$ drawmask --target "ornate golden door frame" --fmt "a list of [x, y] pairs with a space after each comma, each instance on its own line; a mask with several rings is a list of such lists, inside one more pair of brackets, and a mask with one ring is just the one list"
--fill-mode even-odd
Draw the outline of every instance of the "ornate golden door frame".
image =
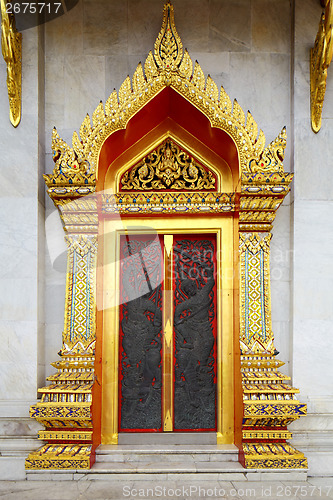
[[[150, 227], [159, 234], [212, 233], [217, 234], [218, 256], [217, 268], [218, 288], [217, 391], [217, 443], [234, 443], [234, 359], [234, 346], [238, 347], [238, 308], [234, 309], [234, 295], [238, 293], [237, 256], [234, 252], [235, 230], [238, 241], [238, 224], [234, 224], [235, 213], [227, 215], [234, 205], [234, 196], [218, 192], [228, 193], [234, 191], [234, 181], [232, 171], [227, 162], [210, 147], [176, 122], [177, 116], [173, 115], [168, 94], [161, 94], [154, 108], [155, 126], [149, 131], [150, 122], [145, 134], [118, 155], [110, 164], [104, 176], [100, 218], [102, 224], [100, 228], [104, 238], [103, 253], [99, 258], [104, 271], [100, 278], [103, 282], [103, 328], [102, 437], [102, 442], [108, 444], [118, 442], [118, 341], [119, 337], [118, 298], [119, 285], [118, 281], [119, 263], [117, 253], [119, 235], [131, 227]], [[174, 142], [180, 150], [185, 150], [191, 158], [195, 157], [215, 178], [214, 190], [203, 192], [198, 189], [189, 193], [186, 189], [162, 190], [153, 192], [148, 188], [140, 191], [134, 190], [121, 192], [121, 180], [123, 175], [166, 140]], [[214, 198], [220, 200], [220, 209], [213, 211], [210, 218], [203, 216]], [[198, 196], [200, 203], [188, 202], [187, 197]], [[145, 204], [142, 212], [136, 212], [136, 202]], [[153, 201], [154, 197], [163, 200], [159, 207]], [[170, 197], [180, 200], [170, 206]], [[168, 102], [164, 109], [163, 101], [166, 95]], [[160, 207], [163, 212], [163, 217], [158, 217]], [[207, 203], [202, 203], [202, 197], [207, 198]], [[101, 186], [102, 173], [98, 179]], [[177, 95], [171, 95], [171, 101]]]
[[119, 336], [118, 297], [119, 286], [118, 281], [119, 271], [119, 261], [117, 253], [119, 249], [119, 236], [126, 233], [128, 228], [138, 227], [136, 232], [140, 233], [140, 227], [144, 228], [151, 227], [158, 234], [208, 234], [217, 234], [217, 253], [219, 257], [217, 262], [218, 294], [218, 314], [217, 323], [218, 327], [217, 350], [217, 443], [234, 443], [234, 350], [235, 338], [233, 324], [234, 315], [238, 313], [234, 308], [234, 280], [233, 221], [231, 217], [219, 218], [185, 218], [180, 216], [165, 218], [131, 218], [119, 221], [105, 220], [104, 225], [104, 262], [110, 262], [104, 269], [104, 296], [103, 351], [102, 407], [102, 444], [116, 444], [118, 440], [118, 345]]
[[[277, 370], [283, 363], [277, 360], [271, 322], [269, 259], [270, 234], [276, 211], [289, 191], [293, 175], [284, 172], [283, 161], [286, 138], [285, 128], [265, 149], [265, 137], [250, 112], [246, 115], [236, 100], [232, 103], [223, 87], [219, 90], [212, 78], [206, 77], [198, 63], [193, 64], [188, 52], [184, 50], [174, 23], [173, 7], [168, 1], [164, 7], [162, 27], [154, 45], [154, 54], [150, 52], [143, 66], [139, 64], [131, 80], [127, 77], [118, 92], [114, 91], [104, 105], [101, 101], [91, 118], [87, 115], [78, 132], [73, 132], [72, 148], [53, 129], [52, 146], [55, 167], [53, 173], [44, 176], [49, 194], [59, 209], [67, 236], [68, 250], [68, 266], [63, 343], [59, 361], [52, 363], [58, 372], [50, 377], [51, 385], [40, 389], [42, 400], [31, 408], [30, 414], [47, 428], [38, 434], [47, 444], [26, 459], [26, 468], [74, 469], [90, 467], [95, 459], [95, 449], [101, 441], [102, 338], [103, 316], [95, 311], [96, 298], [103, 294], [103, 273], [97, 268], [97, 291], [95, 273], [97, 234], [102, 235], [106, 208], [108, 214], [129, 214], [131, 209], [144, 210], [149, 218], [153, 212], [149, 199], [145, 194], [122, 203], [116, 190], [114, 195], [102, 194], [109, 165], [168, 119], [199, 141], [194, 146], [188, 138], [182, 142], [200, 155], [200, 141], [231, 167], [232, 189], [224, 187], [222, 192], [205, 192], [196, 204], [183, 199], [179, 205], [186, 207], [186, 214], [199, 214], [204, 210], [220, 220], [221, 214], [228, 212], [233, 222], [232, 240], [234, 250], [239, 246], [239, 255], [234, 264], [234, 309], [241, 313], [233, 316], [233, 333], [239, 332], [239, 343], [234, 338], [234, 385], [235, 443], [239, 446], [242, 463], [249, 468], [307, 468], [305, 456], [285, 442], [292, 436], [287, 430], [288, 424], [306, 413], [306, 406], [295, 399], [298, 391], [285, 382], [290, 379]], [[161, 196], [160, 208], [171, 214], [175, 203], [166, 195]], [[98, 240], [99, 254], [103, 264], [103, 237]], [[162, 134], [169, 130], [177, 136], [177, 130], [165, 125]], [[242, 375], [242, 391], [236, 387]], [[239, 304], [236, 284], [239, 279]], [[105, 374], [111, 386], [115, 382]], [[239, 345], [241, 349], [241, 368], [239, 356]], [[154, 142], [150, 137], [147, 147]], [[96, 189], [99, 193], [98, 198], [94, 197]]]

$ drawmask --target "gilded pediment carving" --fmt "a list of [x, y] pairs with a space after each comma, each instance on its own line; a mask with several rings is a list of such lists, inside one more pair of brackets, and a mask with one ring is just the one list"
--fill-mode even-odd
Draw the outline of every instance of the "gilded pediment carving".
[[169, 138], [164, 141], [143, 159], [130, 168], [122, 175], [119, 187], [120, 191], [145, 190], [211, 190], [216, 189], [217, 180], [215, 175], [210, 171], [202, 166], [192, 157], [180, 148], [175, 142]]

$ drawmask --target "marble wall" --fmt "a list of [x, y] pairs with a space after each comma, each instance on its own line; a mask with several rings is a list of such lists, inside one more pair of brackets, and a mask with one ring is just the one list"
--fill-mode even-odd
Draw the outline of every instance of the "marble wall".
[[43, 303], [44, 287], [44, 189], [41, 178], [45, 164], [44, 135], [40, 130], [44, 127], [43, 30], [36, 28], [25, 32], [23, 36], [22, 93], [22, 121], [15, 130], [9, 122], [9, 107], [6, 82], [6, 65], [0, 57], [0, 141], [1, 153], [0, 176], [0, 219], [1, 233], [0, 256], [0, 337], [1, 341], [0, 360], [0, 478], [22, 477], [24, 470], [24, 456], [32, 449], [36, 448], [36, 432], [39, 425], [29, 421], [29, 407], [36, 399], [38, 386], [44, 382], [44, 307]]
[[[294, 43], [295, 49], [295, 63], [294, 84], [295, 88], [294, 109], [294, 167], [295, 173], [294, 194], [292, 207], [293, 219], [293, 315], [293, 349], [300, 355], [294, 360], [293, 375], [298, 386], [310, 396], [330, 396], [332, 392], [333, 366], [330, 361], [333, 348], [332, 326], [333, 318], [333, 267], [332, 263], [333, 251], [333, 229], [332, 225], [333, 205], [332, 157], [330, 147], [333, 142], [333, 86], [332, 69], [329, 70], [326, 95], [324, 105], [322, 127], [318, 134], [314, 134], [309, 127], [310, 113], [307, 90], [309, 86], [308, 50], [313, 40], [312, 34], [317, 28], [320, 7], [309, 0], [296, 2], [296, 18]], [[305, 22], [304, 3], [309, 13]], [[310, 369], [314, 362], [317, 369]], [[327, 376], [323, 377], [323, 366]]]
[[39, 349], [37, 331], [43, 326], [42, 307], [38, 289], [43, 290], [44, 275], [43, 252], [39, 241], [44, 239], [40, 233], [44, 216], [44, 189], [39, 181], [44, 162], [43, 140], [39, 142], [39, 115], [44, 113], [40, 106], [40, 94], [44, 98], [43, 93], [39, 93], [38, 70], [42, 71], [45, 59], [39, 53], [39, 43], [38, 28], [24, 32], [22, 79], [22, 121], [16, 130], [9, 122], [9, 108], [6, 83], [6, 67], [2, 57], [0, 65], [0, 108], [1, 116], [0, 125], [1, 161], [0, 174], [1, 178], [0, 211], [2, 233], [0, 251], [0, 326], [1, 330], [0, 369], [1, 374], [0, 395], [0, 403], [8, 399], [29, 401], [36, 398], [37, 380], [37, 354]]
[[332, 359], [333, 345], [333, 228], [332, 224], [333, 210], [333, 191], [331, 146], [333, 142], [333, 78], [332, 67], [328, 72], [327, 87], [323, 111], [322, 127], [318, 134], [314, 134], [309, 127], [310, 118], [309, 95], [309, 49], [312, 45], [320, 17], [321, 9], [317, 2], [309, 0], [295, 0], [295, 24], [293, 41], [294, 63], [294, 71], [292, 84], [294, 88], [293, 109], [293, 126], [294, 142], [293, 161], [295, 174], [294, 189], [291, 206], [292, 269], [291, 303], [292, 307], [292, 333], [291, 342], [293, 383], [301, 389], [301, 398], [308, 403], [309, 417], [294, 424], [295, 438], [309, 458], [310, 474], [331, 475], [333, 470], [333, 396], [332, 391], [333, 369]]

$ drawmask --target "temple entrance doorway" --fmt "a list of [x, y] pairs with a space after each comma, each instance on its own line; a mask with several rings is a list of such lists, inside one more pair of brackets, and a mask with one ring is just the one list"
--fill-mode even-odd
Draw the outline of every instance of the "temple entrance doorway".
[[99, 155], [97, 188], [99, 235], [97, 282], [98, 309], [97, 320], [97, 357], [101, 358], [100, 413], [102, 444], [118, 444], [124, 435], [145, 442], [148, 433], [164, 433], [187, 434], [210, 433], [218, 444], [235, 443], [235, 383], [240, 384], [240, 378], [235, 376], [235, 352], [238, 348], [239, 317], [238, 304], [238, 214], [235, 210], [239, 186], [239, 160], [236, 146], [229, 135], [216, 128], [193, 105], [167, 86], [128, 122], [126, 128], [110, 135], [101, 146]]
[[[41, 389], [42, 400], [31, 407], [31, 416], [46, 427], [38, 436], [47, 443], [27, 458], [26, 467], [30, 469], [88, 469], [97, 461], [107, 463], [105, 456], [111, 449], [114, 466], [109, 472], [126, 472], [127, 454], [120, 466], [118, 445], [142, 444], [141, 458], [147, 459], [147, 447], [156, 439], [178, 445], [185, 442], [195, 446], [208, 435], [212, 444], [238, 446], [240, 461], [248, 468], [307, 469], [306, 457], [288, 444], [291, 435], [285, 426], [306, 413], [305, 405], [296, 400], [297, 389], [291, 387], [279, 369], [284, 363], [277, 360], [272, 328], [269, 262], [271, 231], [276, 211], [289, 191], [293, 175], [284, 171], [283, 160], [286, 143], [285, 128], [266, 148], [264, 135], [250, 112], [246, 114], [236, 100], [232, 101], [185, 51], [174, 24], [173, 7], [169, 1], [165, 4], [161, 30], [143, 65], [139, 63], [132, 79], [126, 78], [118, 91], [111, 93], [104, 105], [100, 102], [92, 115], [84, 118], [78, 133], [73, 132], [72, 147], [63, 140], [55, 128], [52, 134], [53, 172], [44, 176], [50, 196], [59, 209], [64, 226], [68, 249], [64, 329], [59, 361], [52, 364], [58, 372], [47, 378], [53, 383]], [[180, 473], [177, 461], [157, 467], [153, 472]], [[136, 465], [127, 472], [152, 472], [152, 463], [140, 465], [140, 457]], [[207, 468], [191, 464], [187, 472], [206, 472]], [[199, 463], [211, 462], [210, 452], [201, 454]], [[161, 461], [160, 448], [155, 448], [155, 462]], [[222, 448], [216, 445], [212, 451], [220, 454]], [[217, 472], [226, 469], [216, 462]], [[136, 447], [131, 459], [138, 459]]]
[[103, 313], [103, 335], [102, 434], [104, 444], [117, 444], [119, 435], [158, 433], [214, 433], [218, 443], [232, 443], [234, 434], [233, 352], [232, 345], [233, 323], [233, 220], [231, 216], [209, 218], [202, 216], [189, 218], [177, 217], [124, 218], [115, 222], [112, 218], [104, 220], [104, 260], [110, 263], [104, 267], [103, 291], [107, 301]]
[[216, 234], [137, 234], [120, 235], [120, 265], [119, 358], [119, 432], [216, 431], [217, 346], [216, 342], [217, 304], [216, 281]]

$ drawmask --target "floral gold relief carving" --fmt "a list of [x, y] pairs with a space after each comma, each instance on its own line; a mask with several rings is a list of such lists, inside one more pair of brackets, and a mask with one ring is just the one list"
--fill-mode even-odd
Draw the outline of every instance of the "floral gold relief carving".
[[205, 190], [209, 190], [214, 189], [216, 182], [215, 176], [209, 171], [205, 169], [186, 153], [179, 148], [172, 140], [168, 139], [136, 165], [127, 170], [122, 177], [120, 191], [133, 190]]

